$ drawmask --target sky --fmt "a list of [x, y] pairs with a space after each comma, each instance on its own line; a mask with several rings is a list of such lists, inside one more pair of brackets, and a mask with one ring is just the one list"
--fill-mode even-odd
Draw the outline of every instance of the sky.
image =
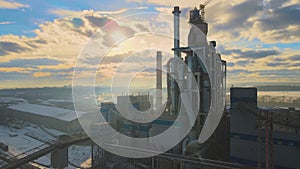
[[[163, 51], [163, 65], [172, 57], [172, 42], [173, 23], [172, 12], [173, 6], [177, 5], [181, 6], [181, 25], [182, 29], [181, 36], [183, 47], [186, 41], [188, 29], [187, 17], [189, 10], [199, 6], [202, 0], [113, 0], [107, 1], [91, 0], [87, 1], [77, 0], [0, 0], [0, 88], [12, 88], [58, 86], [70, 85], [74, 76], [74, 67], [77, 72], [76, 78], [80, 78], [84, 81], [92, 77], [98, 86], [108, 86], [112, 83], [119, 85], [126, 81], [126, 75], [135, 72], [135, 78], [130, 82], [132, 86], [155, 86], [155, 72], [153, 68], [155, 64], [155, 53], [158, 49]], [[228, 69], [227, 78], [227, 86], [252, 86], [274, 84], [300, 85], [300, 0], [211, 0], [206, 7], [206, 20], [209, 25], [208, 39], [217, 41], [217, 50], [227, 62]], [[96, 44], [95, 48], [90, 47]]]

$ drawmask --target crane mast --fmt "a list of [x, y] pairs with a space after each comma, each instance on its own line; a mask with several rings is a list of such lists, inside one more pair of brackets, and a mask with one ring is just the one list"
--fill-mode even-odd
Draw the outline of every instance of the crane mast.
[[202, 21], [203, 20], [205, 19], [205, 6], [212, 0], [206, 0], [205, 2], [200, 4], [199, 9]]

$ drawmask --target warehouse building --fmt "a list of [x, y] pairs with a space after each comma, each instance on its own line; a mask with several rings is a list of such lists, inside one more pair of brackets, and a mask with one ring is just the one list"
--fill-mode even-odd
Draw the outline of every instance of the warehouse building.
[[25, 103], [21, 103], [17, 104], [11, 105], [3, 112], [2, 111], [3, 117], [8, 117], [26, 121], [37, 125], [42, 125], [48, 128], [50, 128], [58, 130], [69, 133], [73, 133], [77, 132], [82, 131], [82, 129], [78, 120], [79, 117], [80, 119], [83, 115], [87, 115], [87, 113], [83, 112], [76, 112], [79, 114], [76, 114], [75, 110], [60, 108], [56, 107]]

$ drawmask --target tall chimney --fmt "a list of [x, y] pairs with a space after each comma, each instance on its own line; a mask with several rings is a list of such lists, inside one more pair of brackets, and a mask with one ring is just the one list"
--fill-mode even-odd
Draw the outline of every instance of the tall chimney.
[[162, 53], [161, 51], [157, 51], [156, 61], [157, 63], [157, 67], [156, 65], [157, 69], [156, 67], [157, 72], [156, 77], [157, 77], [156, 84], [156, 89], [162, 90]]
[[162, 53], [161, 51], [157, 51], [156, 62], [157, 63], [156, 68], [156, 110], [160, 109], [162, 105]]
[[181, 10], [180, 12], [179, 6], [175, 6], [174, 9], [174, 11], [172, 12], [174, 15], [174, 50], [175, 48], [174, 52], [174, 56], [181, 57], [180, 54], [180, 52], [177, 52], [176, 49], [180, 47], [180, 34], [179, 30], [180, 26], [180, 16]]

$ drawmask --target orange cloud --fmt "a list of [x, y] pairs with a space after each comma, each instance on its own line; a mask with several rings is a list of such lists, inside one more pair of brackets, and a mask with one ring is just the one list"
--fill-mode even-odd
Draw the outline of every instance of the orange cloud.
[[32, 75], [37, 78], [38, 77], [46, 77], [51, 75], [51, 73], [49, 72], [36, 72]]
[[4, 0], [0, 0], [0, 8], [11, 9], [27, 8], [30, 6], [28, 4], [24, 4], [16, 2], [12, 2]]

